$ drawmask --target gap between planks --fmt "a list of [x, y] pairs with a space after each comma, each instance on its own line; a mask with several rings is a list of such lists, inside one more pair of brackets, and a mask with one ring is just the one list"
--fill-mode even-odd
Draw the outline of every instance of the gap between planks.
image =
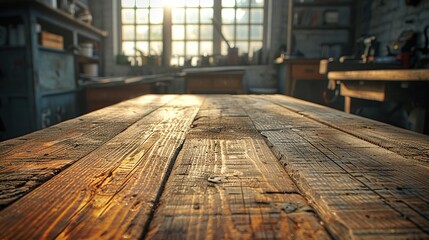
[[166, 239], [170, 238], [191, 239], [279, 239], [292, 238], [331, 239], [329, 233], [325, 230], [318, 217], [284, 170], [237, 101], [231, 100], [229, 96], [211, 96], [206, 98], [185, 141], [184, 146], [178, 157], [150, 225], [149, 232], [144, 237], [148, 239]]
[[201, 104], [202, 97], [194, 96], [181, 96], [177, 100], [158, 109], [137, 122], [97, 149], [84, 157], [65, 170], [1, 211], [0, 218], [0, 238], [18, 238], [23, 239], [46, 238], [87, 238], [92, 239], [105, 238], [139, 238], [148, 222], [151, 214], [162, 189], [161, 183], [166, 179], [169, 169]]
[[429, 211], [427, 207], [429, 196], [429, 190], [426, 183], [428, 175], [426, 168], [414, 161], [409, 161], [400, 155], [382, 148], [309, 118], [271, 102], [263, 97], [254, 96], [253, 98], [245, 96], [243, 105], [257, 128], [267, 139], [273, 150], [300, 188], [315, 205], [322, 217], [327, 222], [327, 226], [338, 238], [366, 237], [370, 238], [397, 237], [428, 237], [429, 225]]
[[290, 111], [294, 112], [332, 128], [339, 130], [363, 140], [391, 151], [411, 160], [413, 160], [424, 166], [429, 167], [429, 136], [417, 133], [390, 125], [340, 111], [323, 106], [286, 96], [273, 95], [275, 96], [266, 96], [265, 99]]
[[150, 95], [145, 96], [114, 105], [110, 107], [90, 113], [85, 115], [24, 136], [0, 143], [1, 148], [0, 155], [0, 210], [15, 201], [27, 193], [65, 169], [75, 162], [93, 151], [121, 132], [125, 131], [129, 126], [161, 107], [177, 98], [177, 96], [171, 95], [166, 96]]

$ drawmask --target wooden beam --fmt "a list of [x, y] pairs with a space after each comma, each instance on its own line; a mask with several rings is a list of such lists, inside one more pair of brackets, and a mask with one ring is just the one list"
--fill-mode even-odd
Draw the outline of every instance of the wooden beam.
[[345, 96], [344, 109], [345, 113], [349, 113], [350, 115], [351, 111], [351, 97], [347, 96]]
[[357, 80], [380, 81], [429, 81], [429, 69], [394, 69], [392, 70], [367, 70], [345, 71], [332, 71], [328, 73], [328, 80]]
[[341, 86], [340, 94], [343, 96], [371, 100], [377, 101], [381, 101], [381, 102], [386, 100], [386, 87], [384, 83], [375, 82], [361, 83], [363, 84], [355, 82], [347, 81], [342, 81], [340, 86]]

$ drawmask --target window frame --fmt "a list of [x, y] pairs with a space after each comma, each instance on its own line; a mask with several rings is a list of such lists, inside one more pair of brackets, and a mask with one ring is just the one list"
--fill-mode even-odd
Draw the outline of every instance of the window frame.
[[[172, 34], [172, 21], [171, 8], [164, 7], [163, 10], [164, 10], [162, 28], [163, 33], [162, 42], [163, 41], [161, 58], [162, 66], [167, 67], [171, 67], [172, 51], [172, 41], [173, 43]], [[269, 2], [273, 0], [263, 0], [263, 24], [262, 22], [263, 29], [262, 44], [261, 49], [264, 56], [259, 56], [263, 58], [267, 53], [267, 48], [270, 44], [271, 37], [266, 35], [270, 32], [267, 30], [267, 26], [270, 25], [268, 21], [269, 19], [267, 15], [268, 11]], [[117, 44], [118, 54], [123, 53], [122, 46], [123, 39], [122, 34], [122, 9], [121, 0], [116, 0], [117, 4], [117, 11], [118, 20], [116, 24]], [[213, 56], [218, 55], [226, 56], [221, 54], [222, 45], [224, 42], [220, 34], [215, 28], [212, 23], [213, 29]], [[213, 17], [219, 21], [222, 29], [223, 26], [222, 21], [222, 0], [214, 0], [213, 11]], [[249, 37], [246, 41], [250, 43], [252, 41]], [[185, 66], [175, 66], [178, 67], [187, 67]], [[137, 57], [135, 55], [128, 57]], [[202, 23], [198, 23], [199, 27]], [[233, 41], [229, 40], [230, 44]], [[237, 9], [237, 6], [233, 7]]]

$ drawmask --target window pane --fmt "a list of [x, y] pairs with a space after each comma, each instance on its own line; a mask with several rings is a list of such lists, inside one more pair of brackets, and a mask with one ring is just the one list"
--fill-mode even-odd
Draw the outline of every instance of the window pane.
[[226, 25], [222, 26], [222, 32], [226, 39], [230, 42], [232, 42], [234, 39], [234, 25]]
[[235, 5], [235, 0], [222, 0], [222, 7], [234, 7]]
[[228, 48], [227, 44], [223, 41], [222, 40], [221, 49], [221, 54], [223, 55], [227, 55], [228, 53]]
[[149, 27], [147, 26], [137, 26], [137, 39], [140, 40], [148, 40], [149, 38]]
[[135, 52], [134, 48], [135, 46], [134, 42], [132, 42], [124, 41], [122, 44], [122, 51], [123, 51], [125, 55], [130, 56], [134, 56]]
[[179, 56], [173, 56], [170, 61], [170, 65], [173, 66], [180, 66], [179, 61]]
[[249, 7], [250, 3], [250, 1], [248, 0], [237, 0], [237, 6], [240, 7]]
[[222, 23], [234, 23], [235, 17], [235, 13], [234, 9], [222, 9]]
[[253, 53], [259, 50], [263, 47], [263, 43], [262, 41], [258, 41], [256, 42], [252, 41], [251, 43], [250, 41], [250, 49], [249, 56], [253, 56]]
[[150, 12], [150, 23], [155, 24], [159, 24], [163, 22], [163, 9], [151, 9]]
[[150, 5], [152, 8], [157, 7], [163, 7], [164, 3], [164, 0], [150, 0]]
[[[136, 48], [141, 51], [142, 51], [143, 55], [146, 55], [147, 57], [149, 50], [149, 43], [146, 41], [139, 41], [138, 43], [137, 41]], [[135, 54], [139, 56], [140, 54], [139, 52], [135, 52], [137, 53]]]
[[175, 40], [184, 40], [185, 38], [185, 30], [184, 25], [173, 25], [172, 28], [172, 39]]
[[134, 26], [123, 26], [122, 29], [122, 38], [125, 40], [132, 40], [134, 39], [135, 31]]
[[212, 55], [213, 53], [213, 42], [211, 41], [202, 41], [200, 45], [200, 55]]
[[[199, 5], [199, 0], [186, 0], [186, 6], [189, 7], [198, 7]], [[201, 0], [203, 1], [205, 0]]]
[[136, 0], [136, 6], [139, 8], [145, 8], [149, 7], [149, 0]]
[[185, 10], [182, 8], [173, 8], [172, 11], [172, 23], [174, 24], [181, 23], [185, 23]]
[[199, 22], [204, 23], [212, 23], [213, 13], [213, 12], [212, 8], [203, 8], [202, 10], [201, 8], [201, 13], [200, 18], [201, 16], [201, 21]]
[[249, 30], [247, 25], [243, 26], [239, 25], [237, 27], [237, 34], [236, 39], [239, 40], [248, 40], [248, 38]]
[[198, 40], [199, 34], [199, 29], [198, 25], [190, 25], [186, 26], [186, 39], [191, 40]]
[[263, 22], [263, 9], [252, 9], [251, 12], [251, 23], [258, 23], [262, 24]]
[[132, 24], [135, 22], [135, 14], [134, 10], [130, 9], [123, 9], [122, 12], [122, 23], [125, 24], [129, 23]]
[[261, 26], [251, 26], [251, 34], [250, 39], [253, 40], [262, 40], [263, 38], [263, 27]]
[[150, 55], [153, 55], [160, 56], [162, 52], [162, 42], [158, 41], [154, 42], [150, 42]]
[[157, 26], [152, 25], [151, 27], [150, 25], [150, 40], [162, 40], [162, 26], [160, 25], [155, 25]]
[[239, 51], [239, 55], [242, 55], [244, 53], [248, 53], [248, 51], [249, 43], [246, 41], [240, 41], [236, 43], [236, 47], [237, 47]]
[[200, 36], [202, 40], [212, 40], [213, 38], [213, 26], [211, 25], [201, 25], [200, 32], [201, 35]]
[[185, 5], [185, 0], [164, 0], [168, 2], [168, 6], [169, 4], [172, 8], [177, 7], [184, 7]]
[[185, 55], [185, 43], [182, 41], [173, 41], [172, 44], [172, 55], [181, 55], [181, 56]]
[[240, 8], [242, 9], [237, 9], [236, 14], [237, 23], [249, 23], [249, 11], [250, 10], [246, 9]]
[[176, 66], [183, 66], [185, 62], [185, 58], [180, 56], [174, 56], [171, 60], [171, 65]]
[[202, 8], [203, 7], [213, 7], [213, 0], [201, 0], [200, 4]]
[[135, 0], [122, 0], [121, 2], [121, 6], [124, 7], [134, 7], [135, 5]]
[[264, 3], [264, 0], [251, 0], [251, 6], [254, 7], [263, 7]]
[[141, 24], [145, 24], [149, 23], [149, 10], [147, 9], [138, 9], [136, 10], [137, 18], [137, 23]]
[[197, 23], [199, 22], [198, 9], [187, 9], [186, 12], [186, 22], [189, 23]]
[[195, 56], [199, 55], [198, 47], [198, 43], [197, 41], [193, 41], [191, 42], [187, 42], [186, 45], [186, 55], [189, 56]]

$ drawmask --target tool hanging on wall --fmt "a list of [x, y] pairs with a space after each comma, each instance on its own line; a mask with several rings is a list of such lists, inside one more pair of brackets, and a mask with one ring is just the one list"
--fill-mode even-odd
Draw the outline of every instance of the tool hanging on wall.
[[401, 33], [398, 38], [393, 44], [393, 48], [396, 52], [396, 56], [397, 60], [401, 62], [401, 63], [404, 68], [408, 68], [412, 67], [415, 63], [416, 59], [415, 58], [415, 52], [417, 44], [417, 33], [414, 31], [410, 30], [406, 30]]

